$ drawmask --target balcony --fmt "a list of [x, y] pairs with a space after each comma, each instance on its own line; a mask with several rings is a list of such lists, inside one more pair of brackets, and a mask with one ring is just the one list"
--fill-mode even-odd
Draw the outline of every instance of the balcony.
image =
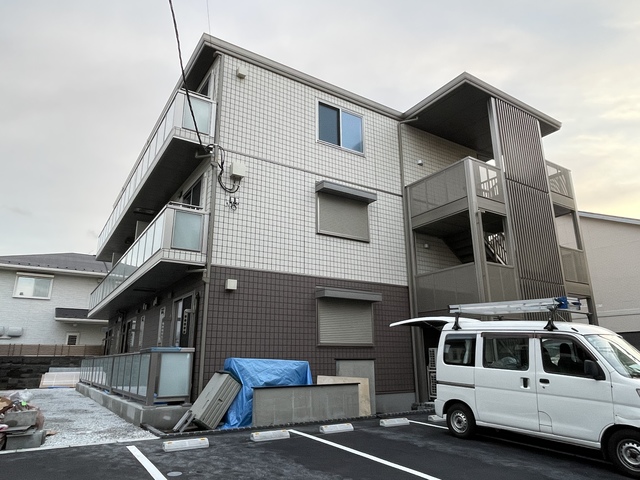
[[83, 359], [81, 363], [80, 376], [80, 381], [91, 386], [132, 399], [147, 406], [151, 406], [157, 403], [180, 403], [188, 401], [190, 393], [193, 352], [193, 348], [167, 347], [155, 347], [136, 353], [114, 355]]
[[576, 209], [575, 199], [574, 195], [570, 170], [547, 161], [547, 171], [552, 199], [558, 216], [568, 212]]
[[[125, 250], [138, 220], [148, 221], [166, 204], [179, 187], [203, 160], [195, 157], [199, 150], [197, 134], [184, 91], [178, 91], [164, 111], [139, 157], [116, 202], [113, 210], [98, 238], [97, 259], [103, 261], [112, 261], [112, 253], [119, 254]], [[215, 110], [217, 105], [206, 97], [190, 92], [189, 96], [192, 104], [197, 124], [203, 143], [208, 144], [213, 142]]]
[[591, 295], [589, 274], [586, 255], [584, 251], [577, 249], [564, 246], [560, 246], [560, 251], [566, 286], [568, 293], [575, 295]]
[[[481, 209], [501, 214], [505, 213], [505, 192], [499, 169], [472, 158], [467, 157], [445, 169], [410, 185], [408, 191], [411, 221], [414, 228], [428, 224], [439, 218], [449, 217], [454, 222], [462, 221], [468, 229], [468, 215], [464, 215], [464, 219], [450, 216], [469, 210], [471, 202], [475, 201]], [[468, 197], [475, 194], [476, 198], [472, 200]]]
[[[484, 302], [480, 295], [475, 263], [468, 263], [430, 273], [416, 275], [416, 295], [419, 315], [441, 311], [447, 312], [448, 305], [457, 304]], [[493, 301], [505, 301], [517, 298], [516, 279], [514, 266], [494, 264], [487, 263], [486, 267], [487, 271], [486, 296]]]
[[125, 309], [129, 306], [148, 297], [152, 293], [160, 290], [189, 274], [195, 265], [201, 267], [206, 264], [206, 235], [208, 218], [200, 208], [179, 204], [169, 203], [135, 241], [90, 296], [89, 318], [110, 318], [120, 309]]

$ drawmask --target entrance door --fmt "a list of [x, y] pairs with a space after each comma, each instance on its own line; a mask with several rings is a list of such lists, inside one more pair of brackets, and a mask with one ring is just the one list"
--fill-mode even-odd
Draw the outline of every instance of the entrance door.
[[492, 334], [484, 333], [482, 337], [482, 365], [475, 368], [475, 384], [477, 416], [480, 421], [533, 431], [538, 431], [538, 412], [535, 386], [532, 384], [535, 377], [534, 366], [531, 356], [532, 335], [519, 333], [505, 334], [500, 333]]
[[540, 424], [541, 431], [571, 438], [597, 442], [604, 426], [614, 423], [611, 382], [609, 374], [605, 372], [606, 380], [596, 380], [584, 374], [584, 363], [586, 359], [595, 360], [586, 347], [573, 337], [558, 335], [542, 335], [536, 342], [536, 353], [537, 373], [535, 381], [535, 388], [537, 392]]
[[193, 297], [190, 295], [174, 302], [174, 309], [176, 316], [176, 328], [174, 340], [174, 345], [181, 347], [193, 347], [195, 334], [194, 329], [194, 317], [192, 309]]

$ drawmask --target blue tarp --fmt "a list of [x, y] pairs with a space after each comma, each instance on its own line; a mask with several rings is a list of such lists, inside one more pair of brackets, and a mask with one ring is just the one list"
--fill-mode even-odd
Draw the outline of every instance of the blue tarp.
[[224, 429], [251, 426], [252, 422], [253, 394], [253, 387], [270, 386], [305, 385], [312, 385], [312, 377], [308, 362], [304, 361], [276, 360], [270, 359], [226, 358], [224, 365], [224, 370], [231, 373], [242, 385], [241, 389], [227, 411], [225, 423], [220, 427]]

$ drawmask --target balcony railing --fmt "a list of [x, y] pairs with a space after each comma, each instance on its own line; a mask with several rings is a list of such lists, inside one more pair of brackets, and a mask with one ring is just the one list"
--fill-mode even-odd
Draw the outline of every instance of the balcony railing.
[[[100, 251], [106, 242], [145, 177], [154, 164], [158, 154], [162, 151], [165, 141], [174, 131], [176, 127], [196, 132], [184, 91], [179, 91], [167, 109], [149, 141], [145, 146], [142, 153], [138, 159], [136, 166], [125, 185], [119, 197], [111, 214], [98, 238], [97, 250]], [[190, 97], [199, 132], [208, 135], [213, 136], [215, 103], [209, 99], [190, 92]]]
[[468, 171], [475, 185], [476, 195], [479, 197], [504, 203], [504, 188], [499, 175], [499, 169], [472, 158], [468, 157], [408, 187], [412, 217], [464, 198], [468, 195], [466, 177]]
[[547, 161], [547, 170], [549, 181], [551, 191], [568, 198], [574, 198], [570, 170]]
[[587, 264], [586, 255], [584, 251], [562, 246], [561, 245], [560, 250], [565, 277], [566, 281], [584, 284], [589, 284], [589, 274]]
[[82, 359], [81, 363], [80, 382], [139, 401], [148, 406], [158, 403], [179, 403], [188, 401], [190, 393], [193, 352], [193, 348], [165, 347], [157, 347], [144, 350], [138, 353], [114, 355]]
[[[449, 304], [474, 303], [481, 301], [476, 272], [478, 263], [468, 263], [434, 272], [416, 275], [416, 290], [418, 302], [418, 311], [422, 313], [448, 309]], [[517, 298], [515, 270], [513, 266], [494, 264], [487, 264], [486, 287], [491, 301], [505, 301]]]
[[146, 228], [98, 286], [90, 295], [90, 310], [98, 305], [134, 275], [152, 258], [160, 251], [163, 251], [162, 258], [174, 261], [186, 261], [198, 263], [202, 263], [206, 247], [205, 243], [206, 217], [201, 208], [179, 204], [169, 203]]

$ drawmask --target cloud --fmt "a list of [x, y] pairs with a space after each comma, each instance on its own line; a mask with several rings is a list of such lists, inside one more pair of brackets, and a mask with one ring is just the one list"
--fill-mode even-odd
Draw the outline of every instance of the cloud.
[[[640, 2], [611, 2], [607, 0], [542, 0], [532, 3], [499, 0], [444, 2], [363, 0], [311, 2], [288, 0], [228, 2], [205, 0], [194, 2], [174, 2], [185, 62], [203, 31], [393, 108], [405, 111], [465, 70], [564, 123], [562, 129], [544, 140], [547, 158], [572, 170], [581, 208], [614, 215], [639, 216], [638, 175], [634, 166], [640, 155], [640, 75], [640, 58], [636, 52], [640, 37]], [[179, 76], [177, 48], [168, 4], [150, 0], [95, 2], [76, 0], [32, 0], [21, 2], [0, 2], [0, 44], [7, 46], [0, 50], [0, 170], [4, 180], [0, 201], [0, 223], [12, 226], [11, 233], [0, 238], [0, 254], [58, 251], [96, 251], [95, 232], [101, 231], [118, 194]]]

